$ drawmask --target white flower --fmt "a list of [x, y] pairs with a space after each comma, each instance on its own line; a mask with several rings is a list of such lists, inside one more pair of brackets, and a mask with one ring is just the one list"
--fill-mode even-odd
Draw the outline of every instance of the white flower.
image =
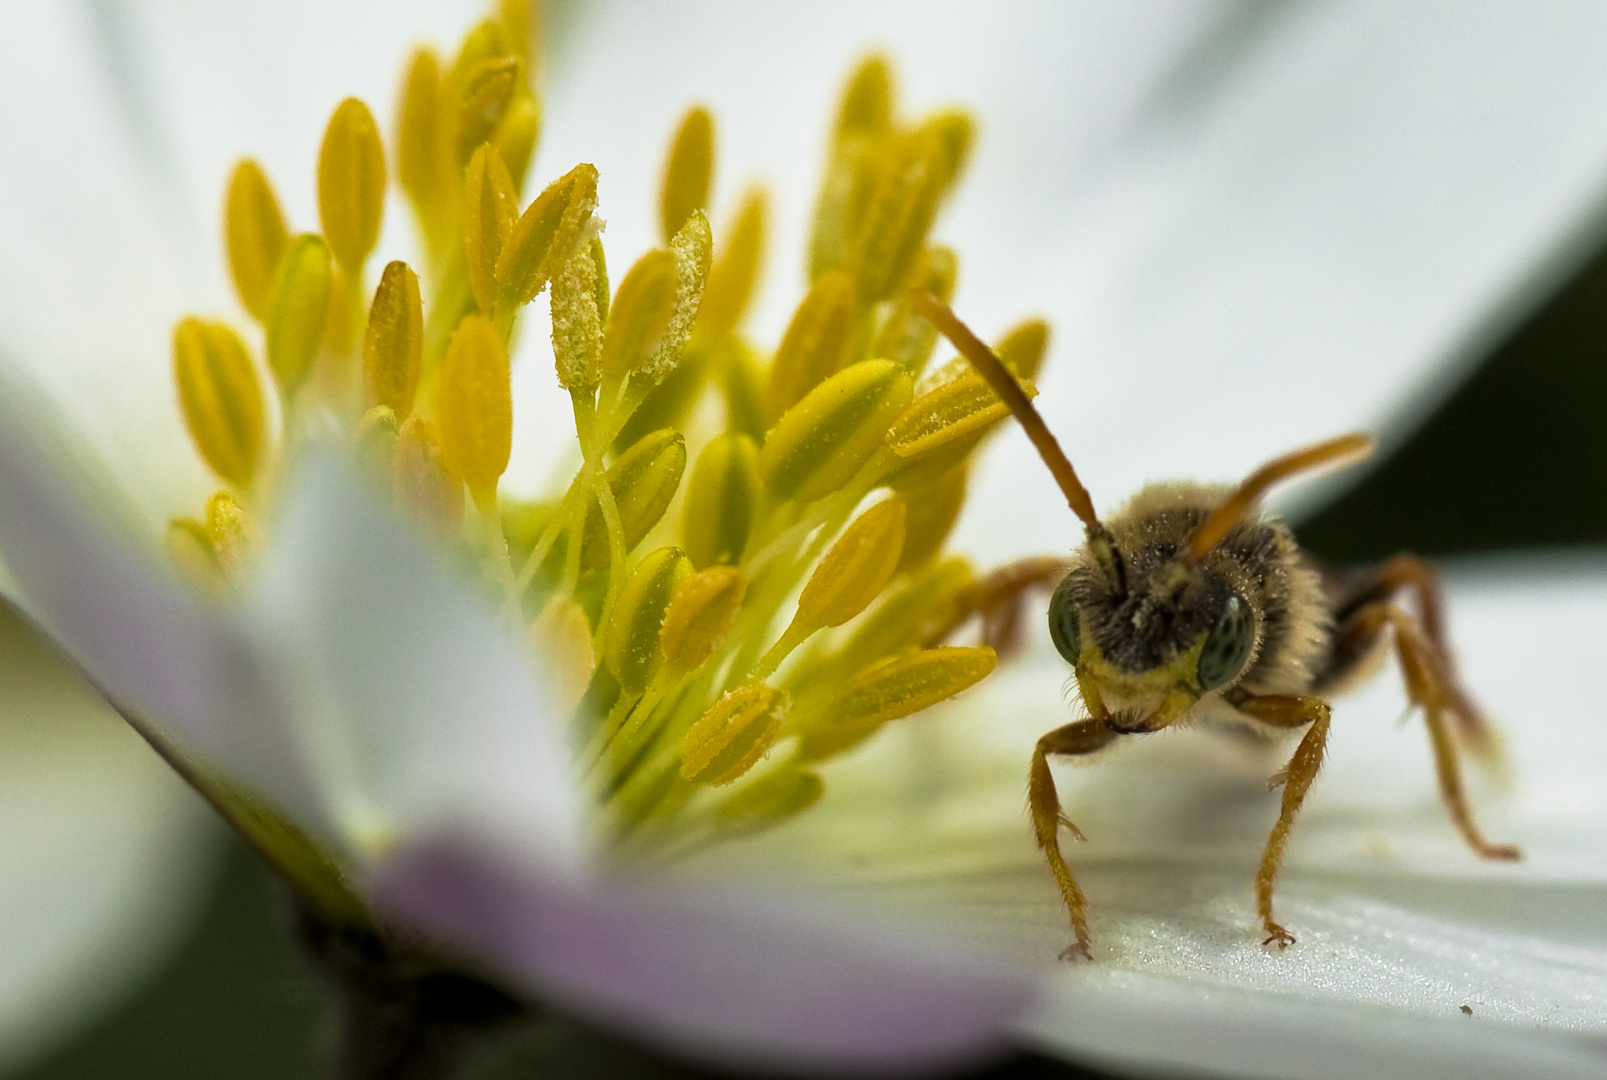
[[[916, 97], [974, 104], [985, 124], [974, 176], [941, 229], [965, 257], [959, 305], [981, 326], [1034, 303], [1052, 313], [1060, 344], [1041, 399], [1097, 499], [1107, 505], [1155, 475], [1234, 476], [1287, 446], [1380, 417], [1468, 347], [1477, 314], [1502, 306], [1577, 223], [1607, 159], [1599, 64], [1607, 34], [1595, 12], [1399, 11], [1357, 5], [1286, 12], [1236, 39], [1229, 9], [1194, 4], [1146, 12], [1026, 9], [979, 23], [924, 5], [856, 12], [848, 31], [822, 16], [718, 8], [661, 16], [606, 8], [581, 26], [550, 99], [543, 163], [594, 159], [608, 180], [654, 177], [663, 135], [688, 99], [711, 102], [736, 176], [751, 145], [790, 214], [803, 213], [821, 103], [867, 36], [891, 41]], [[864, 854], [893, 897], [963, 922], [995, 957], [1049, 977], [1055, 990], [1019, 1028], [1025, 1037], [1111, 1062], [1283, 1075], [1404, 1074], [1417, 1066], [1599, 1070], [1599, 1058], [1556, 1030], [1601, 1038], [1604, 940], [1588, 916], [1602, 899], [1601, 744], [1567, 642], [1582, 642], [1601, 602], [1577, 585], [1456, 591], [1453, 621], [1471, 682], [1506, 722], [1520, 787], [1501, 831], [1529, 847], [1530, 864], [1490, 876], [1459, 848], [1435, 806], [1429, 768], [1389, 729], [1400, 705], [1376, 696], [1340, 708], [1331, 765], [1301, 822], [1282, 897], [1305, 951], [1267, 957], [1253, 943], [1247, 868], [1261, 837], [1237, 816], [1254, 783], [1201, 741], [1157, 740], [1063, 783], [1071, 814], [1096, 842], [1072, 855], [1091, 891], [1102, 964], [1068, 971], [1050, 964], [1065, 930], [1019, 814], [1030, 738], [1060, 722], [1063, 668], [1039, 655], [945, 724], [973, 753], [930, 746], [953, 774], [910, 792], [896, 739], [873, 748], [832, 786], [859, 826], [846, 838], [824, 812], [732, 859], [770, 856], [835, 876]], [[204, 759], [255, 785], [353, 860], [395, 859], [375, 886], [547, 989], [563, 961], [531, 944], [534, 904], [464, 927], [462, 895], [436, 908], [432, 861], [471, 858], [502, 901], [574, 857], [565, 782], [523, 717], [538, 693], [468, 607], [400, 548], [371, 565], [364, 593], [329, 590], [390, 540], [374, 519], [330, 507], [345, 498], [328, 475], [310, 479], [282, 522], [281, 548], [239, 619], [215, 619], [123, 548], [102, 546], [82, 493], [48, 473], [13, 409], [0, 460], [0, 545], [28, 605], [121, 706], [185, 736]], [[19, 35], [14, 78], [53, 104], [3, 118], [13, 145], [39, 146], [0, 165], [0, 235], [18, 239], [0, 270], [0, 344], [44, 379], [149, 513], [195, 502], [201, 474], [177, 469], [183, 434], [164, 393], [166, 326], [179, 310], [222, 299], [221, 282], [161, 288], [161, 260], [183, 267], [211, 228], [136, 188], [205, 197], [239, 149], [269, 144], [222, 121], [240, 102], [200, 91], [225, 52], [204, 24], [187, 38], [154, 32], [189, 15], [155, 8], [126, 12], [135, 39], [158, 43], [160, 64], [119, 73], [118, 97], [83, 93], [98, 73], [44, 47], [71, 35]], [[962, 539], [989, 558], [1064, 547], [1072, 524], [1019, 438], [991, 459]], [[396, 29], [359, 18], [340, 41], [339, 85], [275, 112], [305, 139], [344, 92], [386, 101]], [[429, 664], [453, 637], [384, 614], [389, 588], [411, 579], [470, 641], [478, 672]], [[455, 823], [501, 849], [378, 850], [368, 819], [410, 840]], [[102, 155], [122, 149], [113, 100], [153, 123], [119, 183]], [[441, 731], [428, 696], [483, 695], [476, 734]], [[629, 207], [650, 206], [649, 192], [605, 187], [612, 243], [631, 251]], [[561, 985], [601, 1008], [647, 1009], [605, 978], [602, 986]], [[242, 663], [222, 684], [163, 683], [164, 672], [218, 671]], [[353, 73], [349, 40], [372, 46], [383, 69]], [[171, 107], [196, 138], [160, 149]], [[132, 373], [94, 384], [88, 373], [110, 354]], [[694, 1036], [720, 1026], [720, 1014], [677, 1017]], [[342, 620], [391, 636], [354, 647]], [[276, 171], [298, 176], [311, 144]], [[391, 759], [358, 743], [380, 731]], [[216, 703], [259, 711], [246, 725]], [[265, 97], [284, 81], [243, 79]], [[672, 34], [722, 61], [702, 64]]]

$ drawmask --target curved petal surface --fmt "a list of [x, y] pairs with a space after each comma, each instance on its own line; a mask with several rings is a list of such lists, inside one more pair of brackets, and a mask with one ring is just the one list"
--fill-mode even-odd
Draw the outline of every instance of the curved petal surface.
[[684, 893], [617, 880], [578, 885], [556, 882], [531, 864], [491, 858], [472, 845], [444, 841], [403, 850], [379, 871], [374, 890], [382, 908], [476, 959], [547, 1001], [621, 1025], [681, 1052], [730, 1066], [782, 1065], [792, 1070], [903, 1073], [956, 1065], [1004, 1047], [1011, 1022], [1025, 1013], [1036, 994], [1035, 980], [996, 965], [933, 934], [801, 902], [795, 897], [704, 888]]
[[1281, 766], [1289, 748], [1260, 753], [1204, 731], [1168, 732], [1129, 741], [1084, 763], [1056, 767], [1065, 810], [1090, 839], [1067, 847], [1068, 856], [1090, 900], [1096, 963], [1066, 966], [1053, 960], [1070, 935], [1051, 880], [1032, 845], [1020, 794], [1033, 739], [1065, 712], [1058, 699], [1065, 666], [1045, 650], [932, 722], [894, 730], [826, 777], [828, 797], [809, 815], [773, 835], [710, 853], [697, 873], [765, 865], [947, 920], [952, 931], [1014, 964], [1049, 976], [1055, 988], [1023, 1030], [1035, 1043], [1128, 1069], [1191, 1068], [1232, 1075], [1324, 1078], [1345, 1075], [1593, 1075], [1607, 1062], [1607, 933], [1600, 918], [1607, 905], [1607, 797], [1598, 779], [1607, 769], [1607, 730], [1582, 673], [1595, 665], [1595, 630], [1607, 616], [1607, 569], [1597, 564], [1467, 566], [1450, 578], [1450, 625], [1468, 681], [1500, 722], [1510, 758], [1510, 790], [1473, 775], [1474, 809], [1487, 834], [1525, 847], [1522, 864], [1480, 864], [1459, 840], [1440, 803], [1422, 722], [1399, 723], [1405, 704], [1391, 666], [1364, 693], [1337, 702], [1329, 759], [1296, 826], [1275, 903], [1299, 942], [1281, 954], [1260, 947], [1251, 881], [1276, 808], [1264, 779]]
[[0, 1071], [15, 1068], [86, 1022], [163, 955], [194, 912], [206, 874], [210, 831], [199, 803], [155, 755], [10, 608], [0, 604]]

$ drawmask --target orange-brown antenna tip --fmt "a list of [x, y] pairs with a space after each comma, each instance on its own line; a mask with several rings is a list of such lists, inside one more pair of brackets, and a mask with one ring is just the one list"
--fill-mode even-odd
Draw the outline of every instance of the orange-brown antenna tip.
[[1233, 528], [1241, 522], [1270, 487], [1288, 477], [1317, 468], [1349, 465], [1371, 454], [1375, 444], [1371, 435], [1358, 432], [1344, 435], [1284, 455], [1264, 465], [1243, 482], [1202, 524], [1192, 537], [1185, 556], [1186, 562], [1195, 563], [1223, 540]]
[[1070, 507], [1091, 535], [1104, 534], [1105, 530], [1095, 514], [1090, 497], [1078, 479], [1071, 464], [1043, 419], [1006, 366], [954, 313], [951, 308], [928, 290], [916, 289], [910, 293], [911, 304], [947, 338], [983, 377], [1006, 404], [1023, 428], [1064, 494]]

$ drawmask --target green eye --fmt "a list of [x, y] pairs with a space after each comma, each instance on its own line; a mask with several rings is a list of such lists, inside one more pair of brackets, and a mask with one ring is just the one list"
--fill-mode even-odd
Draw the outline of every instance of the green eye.
[[1226, 684], [1241, 672], [1253, 649], [1255, 642], [1255, 624], [1252, 612], [1239, 596], [1233, 594], [1228, 600], [1218, 621], [1209, 634], [1197, 663], [1197, 678], [1202, 689], [1211, 690]]
[[1079, 610], [1067, 587], [1070, 579], [1069, 574], [1056, 589], [1052, 596], [1048, 611], [1048, 620], [1051, 637], [1057, 649], [1067, 662], [1075, 665], [1080, 653]]

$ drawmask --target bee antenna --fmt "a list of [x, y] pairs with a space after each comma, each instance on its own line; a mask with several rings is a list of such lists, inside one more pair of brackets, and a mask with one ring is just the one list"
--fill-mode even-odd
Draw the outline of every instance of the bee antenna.
[[1080, 482], [1069, 460], [1041, 416], [1007, 367], [954, 313], [950, 307], [926, 289], [916, 289], [909, 294], [912, 305], [946, 337], [972, 365], [1005, 403], [1022, 427], [1064, 494], [1071, 509], [1084, 524], [1091, 539], [1109, 539], [1108, 531], [1096, 515], [1089, 494]]
[[1243, 482], [1234, 492], [1207, 517], [1194, 534], [1184, 555], [1185, 563], [1195, 563], [1225, 539], [1229, 532], [1243, 520], [1271, 486], [1295, 474], [1320, 467], [1350, 464], [1369, 455], [1376, 444], [1370, 435], [1358, 432], [1344, 435], [1286, 454], [1264, 465]]

